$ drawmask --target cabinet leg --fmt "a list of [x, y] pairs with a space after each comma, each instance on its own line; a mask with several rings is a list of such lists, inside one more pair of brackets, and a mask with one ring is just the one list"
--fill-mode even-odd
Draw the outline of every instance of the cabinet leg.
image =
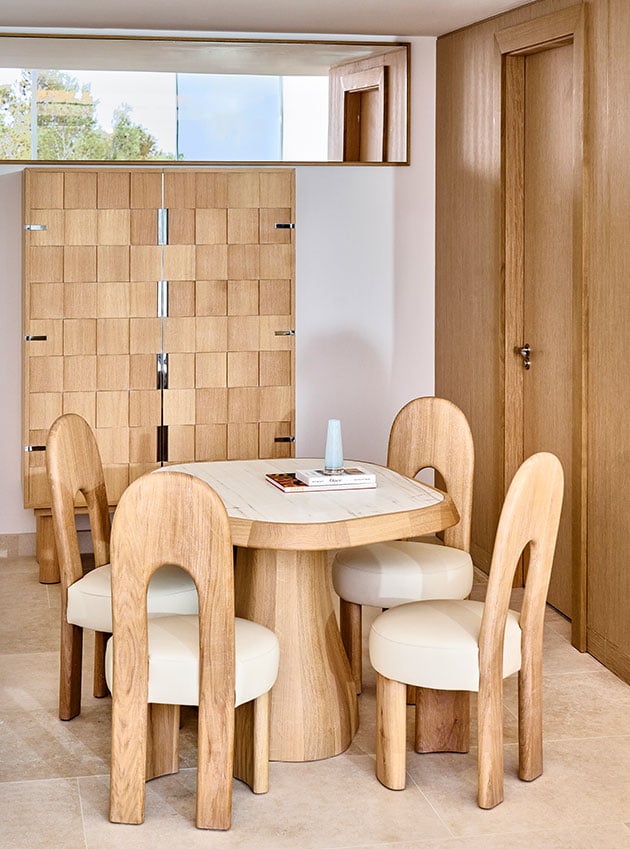
[[52, 519], [52, 516], [46, 515], [36, 514], [36, 556], [39, 566], [39, 581], [42, 583], [56, 583], [60, 582], [59, 566], [56, 551]]

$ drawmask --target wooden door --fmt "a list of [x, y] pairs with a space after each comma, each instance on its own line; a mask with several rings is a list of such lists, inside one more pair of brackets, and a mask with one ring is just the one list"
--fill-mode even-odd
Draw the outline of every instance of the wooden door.
[[505, 439], [504, 466], [506, 486], [522, 459], [541, 449], [551, 451], [561, 459], [565, 476], [565, 493], [561, 523], [548, 601], [573, 621], [573, 643], [585, 650], [586, 600], [586, 293], [583, 253], [583, 12], [578, 6], [531, 22], [500, 31], [497, 35], [504, 61], [505, 284]]
[[523, 334], [518, 347], [528, 344], [531, 349], [529, 369], [525, 369], [525, 358], [519, 353], [514, 354], [523, 369], [523, 458], [539, 451], [551, 451], [561, 459], [565, 476], [564, 502], [548, 598], [550, 603], [568, 617], [572, 616], [572, 497], [573, 389], [574, 385], [572, 339], [573, 209], [572, 205], [573, 177], [572, 45], [568, 44], [528, 56], [525, 61], [524, 218]]
[[386, 161], [386, 136], [387, 68], [383, 66], [377, 68], [342, 76], [342, 83], [344, 95], [343, 120], [343, 161], [361, 161], [381, 162]]

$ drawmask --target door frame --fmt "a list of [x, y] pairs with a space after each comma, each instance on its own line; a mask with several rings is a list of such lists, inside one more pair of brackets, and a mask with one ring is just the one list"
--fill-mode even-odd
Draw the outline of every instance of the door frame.
[[569, 43], [573, 49], [573, 104], [575, 157], [573, 180], [573, 321], [572, 333], [574, 385], [573, 389], [572, 500], [573, 549], [572, 556], [572, 644], [581, 651], [586, 651], [587, 559], [587, 395], [588, 342], [587, 327], [587, 275], [588, 179], [585, 134], [586, 103], [585, 50], [585, 11], [583, 3], [498, 31], [495, 36], [502, 58], [502, 159], [504, 286], [503, 290], [504, 342], [504, 479], [506, 488], [523, 459], [523, 370], [521, 361], [514, 355], [514, 344], [523, 344], [524, 266], [524, 148], [525, 56]]
[[[387, 130], [386, 126], [387, 86], [388, 79], [387, 66], [381, 65], [376, 67], [342, 75], [340, 83], [343, 95], [343, 115], [341, 132], [343, 139], [343, 161], [362, 161], [387, 162]], [[369, 147], [378, 150], [377, 157], [363, 159], [362, 141], [366, 133], [365, 125], [370, 141]], [[365, 109], [365, 102], [362, 96], [370, 92], [375, 93], [376, 97], [370, 104], [372, 109]]]

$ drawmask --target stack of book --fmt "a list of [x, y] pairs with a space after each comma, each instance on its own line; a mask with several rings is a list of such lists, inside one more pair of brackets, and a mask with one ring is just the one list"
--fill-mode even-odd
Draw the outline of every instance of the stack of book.
[[342, 490], [349, 489], [367, 489], [377, 487], [375, 474], [356, 467], [343, 469], [333, 474], [326, 474], [323, 469], [298, 470], [294, 472], [278, 473], [268, 473], [265, 479], [283, 491], [288, 492], [300, 491], [305, 492]]

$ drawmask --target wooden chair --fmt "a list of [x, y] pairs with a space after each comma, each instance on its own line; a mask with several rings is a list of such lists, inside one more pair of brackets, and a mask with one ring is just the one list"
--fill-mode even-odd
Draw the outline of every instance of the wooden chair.
[[[379, 615], [374, 621], [369, 638], [370, 660], [377, 673], [376, 777], [391, 790], [405, 788], [406, 753], [406, 686], [417, 686], [415, 750], [419, 752], [438, 751], [468, 751], [469, 723], [469, 691], [478, 692], [478, 805], [490, 809], [503, 800], [503, 678], [519, 672], [519, 778], [530, 782], [542, 773], [542, 646], [545, 605], [563, 499], [563, 472], [559, 460], [550, 453], [537, 453], [525, 461], [516, 473], [507, 494], [498, 524], [485, 603], [471, 600], [442, 600], [422, 601], [399, 606]], [[508, 609], [513, 579], [520, 557], [527, 546], [530, 556], [521, 613]]]
[[[86, 421], [76, 414], [64, 414], [54, 422], [48, 434], [46, 456], [48, 477], [52, 499], [52, 518], [60, 569], [61, 597], [61, 622], [59, 716], [62, 720], [70, 720], [81, 712], [82, 655], [83, 627], [95, 630], [94, 673], [93, 693], [97, 698], [108, 694], [103, 665], [106, 640], [112, 629], [111, 608], [111, 569], [109, 563], [110, 515], [102, 465], [95, 437]], [[192, 613], [197, 611], [197, 592], [190, 577], [171, 567], [161, 573], [152, 584], [149, 593], [149, 606], [151, 613]], [[87, 505], [94, 552], [95, 569], [85, 573], [80, 554], [75, 518], [75, 500], [81, 493]]]
[[413, 479], [424, 468], [434, 468], [441, 476], [459, 512], [460, 522], [444, 532], [444, 546], [436, 545], [431, 541], [406, 541], [388, 542], [352, 548], [338, 552], [333, 563], [332, 576], [334, 589], [340, 597], [340, 630], [358, 693], [362, 687], [362, 605], [390, 608], [411, 601], [433, 598], [466, 598], [472, 589], [473, 565], [469, 552], [470, 543], [474, 458], [473, 438], [466, 417], [456, 405], [444, 398], [420, 397], [409, 402], [398, 412], [390, 431], [387, 466]]
[[[199, 705], [196, 825], [200, 828], [227, 829], [231, 826], [232, 774], [246, 782], [256, 794], [268, 791], [269, 731], [269, 693], [278, 673], [279, 645], [275, 634], [259, 624], [234, 617], [233, 558], [229, 522], [223, 502], [208, 484], [191, 475], [170, 471], [148, 474], [135, 481], [123, 494], [114, 518], [111, 542], [114, 634], [107, 647], [106, 670], [113, 698], [110, 803], [111, 822], [140, 823], [144, 820], [145, 779], [178, 771], [179, 705]], [[175, 616], [147, 619], [145, 596], [150, 578], [165, 564], [177, 564], [191, 575], [199, 593], [199, 615]]]

